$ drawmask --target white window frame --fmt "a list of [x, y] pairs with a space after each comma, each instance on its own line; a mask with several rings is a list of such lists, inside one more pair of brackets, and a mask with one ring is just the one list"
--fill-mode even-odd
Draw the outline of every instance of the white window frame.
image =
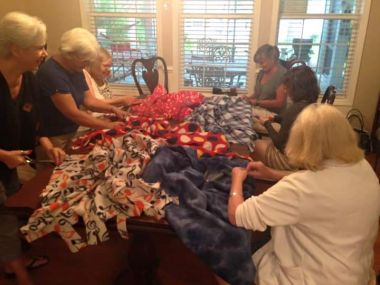
[[[163, 15], [162, 13], [163, 9], [167, 6], [163, 4], [168, 0], [156, 0], [156, 30], [157, 40], [156, 44], [157, 46], [156, 51], [157, 49], [157, 55], [162, 55], [163, 46], [162, 45], [163, 39], [162, 31], [163, 33], [162, 20]], [[126, 95], [126, 94], [134, 96], [139, 96], [138, 92], [134, 84], [130, 84], [110, 83], [110, 87], [114, 95]], [[90, 24], [90, 13], [88, 9], [88, 0], [79, 0], [81, 14], [82, 26], [92, 32]]]
[[[352, 64], [350, 69], [350, 73], [347, 80], [348, 82], [347, 87], [344, 94], [340, 94], [336, 98], [334, 105], [341, 106], [352, 106], [354, 101], [356, 88], [358, 80], [359, 71], [361, 60], [361, 56], [363, 51], [365, 38], [368, 22], [370, 9], [372, 0], [362, 0], [363, 4], [362, 13], [358, 22], [359, 27], [357, 31], [356, 46], [354, 47]], [[309, 16], [305, 16], [305, 14], [294, 14], [290, 17], [285, 17], [285, 19], [327, 19], [332, 18], [327, 15], [321, 14], [323, 15], [313, 14]], [[279, 11], [278, 10], [277, 21], [277, 27], [275, 39], [274, 44], [276, 44], [278, 34], [280, 19]], [[273, 0], [278, 3], [276, 5], [279, 10], [280, 4], [280, 0]], [[342, 17], [332, 17], [335, 19], [341, 18], [342, 19], [348, 18], [342, 15]], [[322, 94], [325, 90], [321, 90]], [[351, 16], [354, 18], [356, 16]]]
[[[280, 0], [256, 0], [255, 7], [255, 11], [253, 19], [254, 27], [252, 30], [252, 43], [249, 50], [249, 61], [247, 77], [247, 88], [246, 94], [251, 95], [254, 89], [255, 79], [258, 68], [254, 63], [252, 59], [253, 55], [259, 46], [266, 43], [276, 44], [277, 38], [279, 20], [279, 10]], [[180, 59], [180, 53], [179, 26], [181, 7], [181, 0], [157, 0], [157, 15], [156, 19], [157, 23], [157, 54], [166, 57], [163, 52], [165, 48], [162, 44], [169, 45], [171, 43], [164, 43], [164, 33], [171, 27], [163, 27], [163, 17], [167, 16], [167, 10], [170, 10], [169, 14], [171, 15], [172, 19], [171, 31], [172, 35], [172, 60], [167, 59], [169, 73], [169, 87], [170, 91], [175, 91], [181, 89]], [[363, 0], [364, 4], [363, 11], [359, 26], [356, 47], [354, 54], [354, 60], [352, 64], [350, 81], [347, 89], [347, 93], [337, 97], [334, 104], [338, 106], [352, 106], [354, 100], [359, 71], [368, 22], [370, 9], [372, 0]], [[137, 94], [135, 86], [112, 86], [112, 89], [116, 95], [123, 95], [128, 94], [133, 95]], [[80, 3], [82, 19], [82, 24], [85, 28], [89, 29], [89, 24], [85, 1], [81, 0]]]
[[[207, 95], [211, 94], [211, 87], [184, 87], [182, 83], [183, 79], [183, 75], [181, 71], [183, 68], [180, 57], [181, 55], [181, 36], [182, 32], [180, 29], [182, 25], [181, 20], [181, 15], [183, 7], [182, 5], [182, 1], [178, 0], [172, 2], [173, 8], [173, 20], [175, 20], [172, 31], [173, 37], [173, 69], [179, 71], [174, 74], [174, 79], [178, 88], [184, 88], [201, 91], [202, 93]], [[251, 43], [248, 50], [247, 82], [246, 88], [243, 89], [243, 94], [252, 94], [255, 80], [252, 80], [253, 76], [255, 79], [255, 71], [254, 64], [252, 58], [257, 46]], [[255, 0], [254, 14], [252, 18], [252, 24], [256, 27], [260, 26], [257, 24], [259, 15], [258, 11], [261, 6], [260, 4], [261, 0]], [[252, 28], [250, 36], [252, 43], [257, 43], [258, 35], [258, 28]], [[239, 93], [242, 93], [242, 90], [237, 89]]]

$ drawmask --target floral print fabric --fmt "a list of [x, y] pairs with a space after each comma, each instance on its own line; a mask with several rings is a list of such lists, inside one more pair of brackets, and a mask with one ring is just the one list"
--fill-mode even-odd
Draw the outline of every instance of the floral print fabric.
[[[122, 237], [127, 238], [126, 221], [128, 217], [135, 217], [144, 214], [160, 219], [164, 216], [163, 207], [174, 200], [161, 190], [158, 183], [146, 183], [140, 177], [142, 172], [159, 145], [156, 141], [138, 131], [134, 131], [117, 138], [107, 145], [97, 145], [89, 155], [73, 155], [63, 163], [55, 169], [48, 185], [42, 194], [42, 207], [34, 212], [25, 226], [20, 229], [29, 242], [41, 237], [53, 231], [57, 232], [65, 241], [73, 253], [89, 244], [93, 245], [100, 241], [104, 241], [109, 238], [105, 223], [108, 220], [115, 217], [118, 230]], [[87, 236], [85, 240], [76, 232], [72, 225], [78, 222], [80, 218], [84, 221]]]

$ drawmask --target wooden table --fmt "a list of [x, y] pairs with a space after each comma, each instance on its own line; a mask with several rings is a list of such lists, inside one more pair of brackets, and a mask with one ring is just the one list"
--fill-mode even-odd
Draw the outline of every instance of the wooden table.
[[[159, 221], [149, 217], [143, 216], [144, 217], [129, 218], [127, 221], [127, 228], [129, 232], [133, 233], [129, 251], [128, 263], [135, 280], [139, 284], [157, 284], [157, 278], [156, 274], [158, 267], [158, 256], [154, 253], [156, 252], [151, 238], [153, 234], [163, 234], [176, 235], [169, 224], [163, 219]], [[5, 206], [11, 208], [18, 207], [22, 207], [22, 211], [29, 209], [29, 211], [24, 212], [24, 216], [29, 214], [35, 209], [40, 208], [40, 194], [47, 184], [53, 171], [53, 166], [47, 166], [38, 170], [34, 178], [25, 183], [17, 193], [7, 199]], [[273, 184], [273, 182], [259, 181], [255, 185], [260, 192], [264, 191]], [[244, 153], [244, 149], [238, 147], [237, 149]], [[116, 227], [111, 225], [110, 229], [116, 229]], [[17, 208], [15, 208], [15, 212], [17, 213]]]

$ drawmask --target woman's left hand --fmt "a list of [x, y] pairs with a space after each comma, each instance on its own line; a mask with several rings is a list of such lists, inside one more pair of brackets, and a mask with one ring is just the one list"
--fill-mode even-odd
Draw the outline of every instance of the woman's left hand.
[[63, 161], [65, 157], [66, 153], [60, 148], [56, 147], [52, 147], [48, 149], [46, 149], [46, 152], [50, 159], [53, 160], [56, 165], [60, 165]]
[[245, 180], [248, 174], [248, 172], [246, 168], [238, 167], [234, 167], [232, 170], [232, 179], [235, 180], [241, 181], [241, 182]]

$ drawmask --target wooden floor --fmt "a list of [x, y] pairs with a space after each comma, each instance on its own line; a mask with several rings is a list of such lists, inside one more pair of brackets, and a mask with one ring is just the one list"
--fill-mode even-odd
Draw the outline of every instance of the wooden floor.
[[[143, 283], [132, 281], [129, 267], [128, 266], [128, 249], [131, 242], [121, 239], [116, 232], [113, 232], [110, 240], [99, 245], [95, 246], [90, 246], [82, 250], [78, 253], [72, 254], [58, 235], [51, 234], [34, 242], [28, 254], [33, 255], [43, 254], [50, 256], [50, 261], [49, 265], [31, 272], [33, 278], [37, 285], [65, 285], [69, 284], [96, 285], [139, 285]], [[198, 258], [193, 254], [176, 238], [169, 235], [157, 234], [152, 237], [159, 257], [157, 273], [160, 285], [218, 285], [211, 270]], [[380, 272], [380, 236], [378, 236], [375, 248], [375, 257], [374, 268], [376, 272]], [[5, 279], [0, 272], [0, 285], [9, 285], [16, 284], [14, 280]], [[374, 159], [374, 155], [370, 155], [368, 159], [373, 165]], [[380, 162], [377, 171], [376, 171], [380, 178]]]

